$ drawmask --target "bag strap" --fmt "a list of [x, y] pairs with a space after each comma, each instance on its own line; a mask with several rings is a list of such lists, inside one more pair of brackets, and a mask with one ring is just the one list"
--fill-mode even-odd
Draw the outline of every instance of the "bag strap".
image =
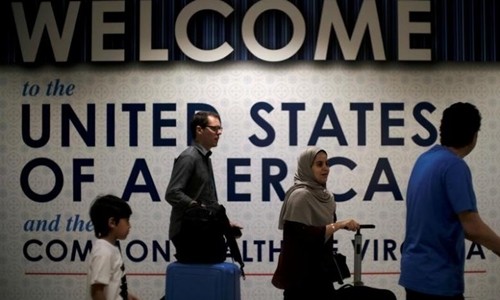
[[240, 250], [235, 237], [231, 230], [230, 222], [227, 216], [225, 208], [223, 205], [219, 205], [220, 207], [220, 216], [224, 226], [224, 235], [231, 253], [231, 257], [240, 265], [241, 275], [243, 279], [245, 279], [244, 264]]

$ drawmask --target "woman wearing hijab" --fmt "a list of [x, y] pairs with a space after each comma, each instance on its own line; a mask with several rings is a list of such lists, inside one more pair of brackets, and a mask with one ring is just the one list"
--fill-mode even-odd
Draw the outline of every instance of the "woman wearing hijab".
[[[348, 219], [340, 221], [335, 221], [335, 212], [336, 206], [332, 194], [326, 187], [329, 171], [328, 159], [326, 151], [317, 147], [310, 147], [299, 155], [297, 170], [294, 177], [294, 185], [287, 191], [282, 206], [279, 219], [279, 229], [283, 230], [283, 242], [277, 269], [272, 283], [284, 289], [284, 300], [313, 299], [318, 300], [331, 299], [334, 294], [333, 284], [327, 275], [324, 266], [324, 262], [329, 259], [333, 259], [333, 234], [340, 229], [355, 231], [359, 228], [359, 223], [352, 219]], [[280, 284], [277, 284], [277, 277], [281, 277]]]

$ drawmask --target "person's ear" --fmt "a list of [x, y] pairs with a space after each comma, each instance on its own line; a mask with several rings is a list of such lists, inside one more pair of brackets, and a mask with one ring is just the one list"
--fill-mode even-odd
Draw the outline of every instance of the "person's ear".
[[108, 226], [109, 228], [113, 228], [116, 227], [117, 223], [116, 219], [114, 217], [110, 217], [108, 220]]

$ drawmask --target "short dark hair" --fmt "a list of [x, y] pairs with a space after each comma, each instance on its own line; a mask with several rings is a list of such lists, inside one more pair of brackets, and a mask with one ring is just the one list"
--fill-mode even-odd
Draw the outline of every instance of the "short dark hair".
[[211, 111], [199, 111], [194, 114], [190, 124], [190, 129], [192, 138], [196, 140], [196, 127], [199, 126], [203, 128], [205, 128], [208, 124], [208, 117], [211, 116], [217, 118], [220, 122], [221, 120], [220, 115], [215, 112]]
[[108, 222], [110, 218], [114, 218], [117, 223], [121, 218], [125, 219], [129, 218], [132, 213], [131, 209], [127, 202], [118, 197], [109, 194], [102, 196], [98, 196], [93, 202], [90, 208], [89, 214], [94, 227], [94, 233], [97, 238], [101, 238], [107, 236], [109, 233], [109, 229]]
[[460, 148], [469, 145], [473, 140], [476, 133], [480, 130], [481, 122], [481, 116], [479, 110], [473, 105], [469, 103], [457, 102], [445, 109], [441, 120], [440, 131], [440, 141], [443, 146], [455, 147]]

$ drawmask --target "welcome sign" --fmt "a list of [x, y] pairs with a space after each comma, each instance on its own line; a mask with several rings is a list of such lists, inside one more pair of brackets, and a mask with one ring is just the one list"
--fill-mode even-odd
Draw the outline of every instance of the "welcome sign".
[[[230, 218], [243, 226], [243, 237], [238, 240], [246, 265], [247, 280], [242, 281], [242, 299], [281, 299], [281, 292], [269, 283], [277, 262], [282, 233], [276, 227], [284, 193], [293, 182], [297, 156], [306, 146], [317, 145], [327, 150], [331, 167], [328, 187], [336, 198], [339, 218], [352, 218], [377, 227], [363, 232], [363, 279], [367, 285], [390, 289], [404, 300], [404, 291], [398, 286], [400, 249], [404, 234], [406, 185], [413, 162], [420, 153], [439, 141], [438, 127], [442, 111], [453, 102], [464, 101], [475, 103], [484, 117], [477, 147], [466, 160], [471, 167], [481, 216], [495, 231], [500, 228], [497, 200], [499, 169], [496, 165], [500, 144], [498, 129], [500, 81], [497, 65], [478, 62], [496, 60], [495, 29], [485, 25], [495, 24], [495, 1], [141, 1], [3, 1], [1, 47], [0, 97], [1, 159], [0, 260], [5, 271], [0, 276], [0, 293], [9, 299], [85, 299], [87, 261], [94, 236], [88, 212], [92, 199], [109, 192], [126, 199], [133, 209], [131, 235], [121, 244], [131, 289], [143, 299], [158, 299], [165, 294], [165, 267], [176, 258], [167, 234], [171, 206], [163, 199], [175, 158], [190, 142], [188, 123], [195, 110], [215, 110], [221, 114], [224, 131], [212, 158], [220, 202], [226, 206]], [[496, 300], [500, 278], [498, 258], [485, 248], [467, 242], [466, 297]], [[339, 231], [334, 245], [353, 263], [352, 233]]]
[[1, 58], [3, 63], [58, 63], [146, 61], [162, 62], [180, 60], [189, 60], [201, 62], [215, 62], [223, 60], [256, 60], [270, 62], [293, 60], [327, 61], [336, 60], [415, 61], [496, 61], [498, 54], [498, 6], [491, 0], [470, 1], [392, 0], [358, 0], [288, 1], [284, 0], [238, 1], [206, 0], [183, 1], [145, 0], [123, 1], [89, 1], [3, 1], [2, 6], [2, 20], [6, 23], [0, 42], [9, 47], [2, 47]]

